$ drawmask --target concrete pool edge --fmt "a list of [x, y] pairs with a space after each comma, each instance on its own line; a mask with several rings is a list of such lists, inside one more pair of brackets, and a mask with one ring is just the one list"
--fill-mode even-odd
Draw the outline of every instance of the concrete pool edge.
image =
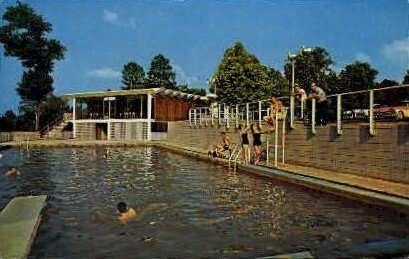
[[41, 212], [46, 204], [47, 195], [41, 195], [37, 196], [21, 196], [13, 198], [0, 213], [0, 231], [1, 233], [0, 258], [26, 258], [28, 256], [37, 233], [41, 219]]
[[[292, 183], [339, 196], [371, 204], [395, 209], [400, 212], [407, 214], [409, 209], [409, 199], [367, 189], [349, 185], [316, 178], [291, 172], [273, 168], [260, 166], [238, 164], [238, 170], [242, 172], [260, 176]], [[203, 150], [192, 150], [167, 143], [161, 142], [157, 142], [154, 146], [167, 149], [171, 151], [209, 162], [225, 166], [228, 166], [228, 161], [225, 159], [215, 158], [209, 157]]]

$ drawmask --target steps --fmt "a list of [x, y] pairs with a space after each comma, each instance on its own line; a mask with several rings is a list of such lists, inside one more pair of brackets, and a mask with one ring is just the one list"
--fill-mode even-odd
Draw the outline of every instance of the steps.
[[67, 126], [69, 122], [67, 121], [63, 121], [58, 124], [53, 126], [52, 126], [48, 132], [46, 131], [41, 135], [40, 139], [53, 139], [64, 138], [63, 129]]

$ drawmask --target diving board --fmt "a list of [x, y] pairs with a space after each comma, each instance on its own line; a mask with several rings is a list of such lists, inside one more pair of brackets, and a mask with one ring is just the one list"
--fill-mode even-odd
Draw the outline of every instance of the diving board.
[[41, 211], [46, 203], [46, 195], [42, 195], [36, 196], [17, 197], [11, 200], [5, 208], [0, 212], [0, 258], [26, 258], [28, 255], [36, 234], [41, 218]]

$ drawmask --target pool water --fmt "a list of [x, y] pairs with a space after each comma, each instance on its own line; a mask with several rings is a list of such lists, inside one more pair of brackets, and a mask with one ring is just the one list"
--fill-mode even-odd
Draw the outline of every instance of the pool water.
[[[17, 166], [22, 174], [13, 180], [8, 180], [4, 175], [0, 176], [1, 198], [0, 202], [1, 210], [14, 196], [48, 194], [48, 204], [43, 213], [43, 219], [30, 254], [31, 258], [55, 257], [60, 258], [112, 258], [157, 257], [252, 257], [309, 251], [317, 257], [342, 257], [346, 245], [409, 237], [409, 218], [404, 215], [399, 215], [388, 209], [369, 205], [301, 187], [249, 175], [229, 172], [224, 167], [203, 162], [161, 149], [148, 147], [142, 148], [53, 149], [49, 150], [42, 149], [25, 152], [11, 149], [5, 152], [0, 160], [0, 172], [11, 166]], [[119, 201], [124, 201], [137, 210], [136, 219], [123, 226], [118, 224], [116, 206]]]

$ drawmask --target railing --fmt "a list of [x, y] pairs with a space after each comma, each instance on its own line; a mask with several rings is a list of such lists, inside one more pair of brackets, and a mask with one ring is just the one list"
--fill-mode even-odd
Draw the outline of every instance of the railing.
[[9, 142], [13, 141], [12, 140], [12, 134], [8, 132], [0, 132], [0, 143]]
[[[391, 90], [398, 89], [409, 89], [409, 85], [400, 85], [388, 87], [329, 95], [326, 98], [336, 106], [335, 119], [338, 136], [342, 134], [343, 126], [343, 122], [352, 121], [348, 118], [354, 113], [360, 116], [360, 121], [369, 122], [369, 132], [371, 136], [375, 135], [375, 120], [379, 120], [385, 118], [393, 119], [394, 115], [398, 120], [398, 115], [408, 119], [409, 115], [409, 105], [406, 112], [401, 111], [400, 113], [396, 112], [393, 107], [389, 107], [386, 112], [376, 108], [375, 103], [376, 93], [380, 92], [384, 93]], [[220, 126], [225, 126], [229, 128], [233, 126], [237, 128], [240, 123], [250, 124], [256, 122], [260, 125], [263, 123], [263, 117], [269, 114], [268, 99], [254, 102], [250, 102], [233, 105], [220, 104], [210, 107], [203, 107], [193, 108], [189, 110], [189, 120], [191, 126], [206, 126], [218, 124]], [[290, 128], [295, 128], [295, 120], [301, 120], [310, 125], [312, 135], [317, 133], [317, 123], [316, 119], [317, 103], [315, 99], [307, 100], [310, 104], [307, 109], [305, 101], [300, 101], [297, 106], [293, 96], [284, 96], [277, 98], [283, 102], [283, 105], [289, 107], [289, 120]], [[357, 107], [351, 111], [343, 109], [343, 100], [351, 97], [355, 97], [358, 95], [364, 95], [363, 99], [366, 104], [362, 103], [361, 107]]]
[[52, 121], [48, 122], [46, 126], [43, 127], [39, 130], [40, 136], [47, 135], [47, 139], [49, 133], [54, 127], [67, 120], [70, 120], [72, 117], [72, 113], [65, 113], [61, 114], [57, 114], [59, 115], [54, 119]]

